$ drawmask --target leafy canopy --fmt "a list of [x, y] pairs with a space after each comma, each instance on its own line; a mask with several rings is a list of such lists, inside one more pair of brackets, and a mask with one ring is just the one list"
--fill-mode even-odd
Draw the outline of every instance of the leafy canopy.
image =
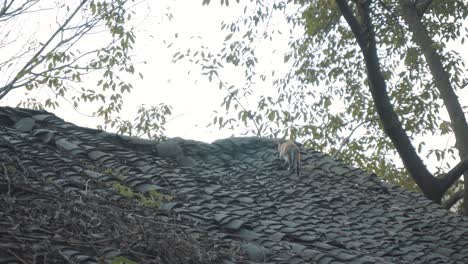
[[[342, 18], [334, 0], [290, 1], [256, 1], [245, 5], [244, 12], [236, 21], [224, 21], [220, 28], [227, 32], [221, 50], [202, 47], [180, 50], [174, 57], [174, 61], [185, 58], [200, 65], [204, 74], [227, 93], [222, 104], [226, 111], [215, 116], [212, 124], [224, 128], [233, 128], [243, 124], [249, 134], [273, 137], [287, 137], [303, 140], [306, 146], [334, 154], [345, 161], [377, 173], [388, 180], [412, 189], [416, 188], [396, 158], [396, 153], [390, 141], [384, 134], [367, 87], [367, 76], [361, 52], [349, 27]], [[431, 168], [440, 172], [446, 170], [456, 159], [453, 146], [448, 142], [442, 145], [433, 144], [433, 139], [448, 140], [452, 132], [437, 91], [420, 49], [413, 41], [399, 14], [400, 10], [393, 0], [372, 1], [371, 9], [381, 64], [393, 105], [411, 139], [417, 143], [417, 151], [431, 161]], [[459, 53], [448, 46], [449, 42], [464, 43], [467, 29], [468, 2], [460, 0], [448, 1], [434, 1], [423, 20], [436, 44], [437, 49], [442, 56], [444, 65], [451, 76], [454, 88], [458, 91], [468, 83], [466, 67]], [[283, 34], [274, 24], [281, 24], [281, 18], [292, 36], [288, 42], [289, 49], [284, 55], [284, 65], [290, 69], [281, 75], [276, 74], [285, 66], [279, 64], [274, 66], [269, 73], [262, 72], [258, 66], [266, 56], [259, 55], [268, 43], [282, 38]], [[243, 70], [245, 83], [228, 83], [226, 76], [229, 72]], [[261, 84], [272, 87], [267, 93], [256, 90]]]

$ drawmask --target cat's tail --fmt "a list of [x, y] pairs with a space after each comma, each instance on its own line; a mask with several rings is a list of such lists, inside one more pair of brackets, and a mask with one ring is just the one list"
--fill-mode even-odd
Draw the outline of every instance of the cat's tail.
[[300, 176], [301, 164], [301, 157], [300, 152], [301, 151], [297, 150], [296, 157], [296, 170], [297, 176]]

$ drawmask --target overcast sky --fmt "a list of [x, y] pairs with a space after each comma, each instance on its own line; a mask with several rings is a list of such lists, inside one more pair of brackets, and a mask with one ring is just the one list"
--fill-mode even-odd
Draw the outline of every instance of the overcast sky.
[[[208, 6], [201, 6], [202, 1], [175, 1], [165, 0], [148, 3], [149, 13], [140, 24], [137, 36], [140, 45], [144, 45], [137, 56], [140, 60], [146, 60], [147, 64], [140, 66], [145, 78], [136, 82], [137, 89], [131, 95], [132, 103], [154, 104], [160, 102], [167, 103], [174, 107], [173, 119], [167, 124], [167, 136], [172, 137], [177, 136], [210, 142], [214, 140], [240, 134], [243, 130], [233, 131], [226, 130], [221, 131], [216, 127], [206, 127], [213, 117], [213, 111], [218, 110], [226, 92], [219, 89], [218, 82], [209, 82], [206, 76], [202, 76], [198, 66], [183, 60], [176, 63], [171, 62], [172, 56], [178, 49], [182, 50], [203, 45], [219, 51], [228, 32], [220, 30], [222, 21], [233, 21], [243, 14], [243, 6], [233, 3], [228, 7], [219, 5], [219, 1], [214, 1]], [[277, 38], [274, 42], [259, 40], [253, 45], [261, 45], [262, 49], [258, 51], [259, 61], [257, 67], [267, 72], [273, 68], [286, 70], [283, 60], [289, 36], [285, 34], [283, 38]], [[244, 77], [243, 70], [238, 68], [224, 75], [222, 79], [239, 84]], [[257, 91], [273, 90], [266, 86], [269, 82], [258, 83]], [[174, 17], [170, 20], [166, 15], [167, 11]], [[288, 24], [275, 25], [279, 26], [288, 29]], [[171, 47], [167, 49], [168, 43], [172, 43]]]

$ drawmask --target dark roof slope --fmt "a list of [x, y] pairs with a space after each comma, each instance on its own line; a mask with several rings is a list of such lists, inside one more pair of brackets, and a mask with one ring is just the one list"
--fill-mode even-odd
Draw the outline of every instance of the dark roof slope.
[[[383, 182], [376, 176], [349, 166], [326, 155], [312, 150], [303, 150], [302, 156], [303, 166], [302, 177], [297, 177], [280, 168], [274, 140], [259, 138], [230, 138], [216, 141], [211, 144], [177, 138], [158, 144], [147, 140], [116, 135], [102, 131], [75, 126], [47, 112], [8, 108], [0, 109], [0, 151], [10, 150], [27, 154], [25, 160], [19, 161], [23, 167], [33, 170], [47, 181], [66, 190], [83, 190], [87, 181], [105, 182], [116, 181], [138, 192], [154, 190], [173, 196], [174, 200], [163, 203], [162, 209], [172, 215], [189, 221], [194, 230], [203, 230], [213, 237], [232, 245], [239, 245], [252, 262], [273, 263], [468, 263], [468, 219], [444, 210], [419, 194]], [[87, 192], [100, 192], [100, 189], [92, 189]], [[113, 200], [125, 199], [116, 195]]]

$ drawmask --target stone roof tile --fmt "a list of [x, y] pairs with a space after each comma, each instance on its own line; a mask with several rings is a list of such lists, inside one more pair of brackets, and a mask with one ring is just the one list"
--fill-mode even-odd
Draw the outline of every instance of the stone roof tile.
[[[325, 154], [310, 150], [302, 150], [303, 171], [300, 178], [281, 168], [278, 161], [274, 139], [248, 137], [217, 140], [211, 144], [176, 138], [169, 141], [180, 146], [180, 154], [191, 159], [191, 166], [183, 166], [177, 162], [177, 157], [158, 156], [157, 142], [118, 135], [98, 130], [78, 127], [46, 112], [0, 107], [0, 156], [19, 153], [22, 167], [32, 171], [43, 179], [55, 184], [45, 188], [63, 188], [71, 192], [84, 192], [89, 180], [101, 182], [117, 182], [140, 192], [155, 190], [172, 196], [173, 200], [162, 204], [162, 209], [181, 218], [193, 221], [193, 235], [202, 230], [231, 243], [238, 243], [252, 261], [271, 263], [464, 263], [468, 258], [468, 220], [444, 210], [421, 195], [384, 182], [375, 175], [347, 165]], [[96, 261], [93, 257], [70, 248], [69, 257], [82, 263]], [[108, 200], [119, 201], [126, 198], [113, 193]], [[88, 193], [103, 192], [107, 186], [88, 190]], [[100, 254], [120, 254], [111, 249]]]

